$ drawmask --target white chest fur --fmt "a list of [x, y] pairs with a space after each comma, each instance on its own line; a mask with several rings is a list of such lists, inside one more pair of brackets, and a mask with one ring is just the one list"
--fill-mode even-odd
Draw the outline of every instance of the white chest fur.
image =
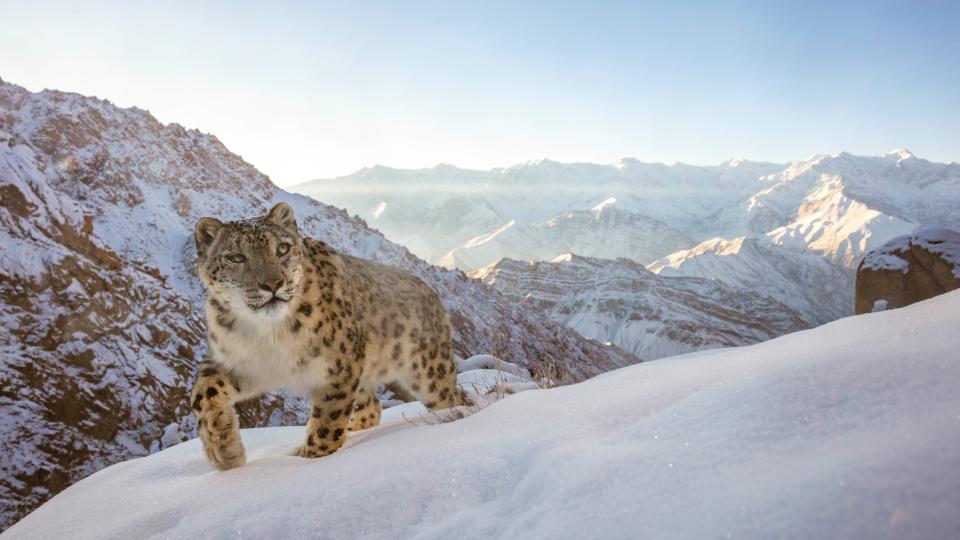
[[300, 360], [305, 356], [307, 345], [300, 335], [291, 331], [287, 317], [266, 319], [252, 314], [245, 316], [241, 314], [237, 316], [230, 331], [218, 336], [219, 343], [211, 348], [214, 360], [246, 379], [249, 386], [242, 389], [242, 394], [256, 394], [280, 388], [286, 388], [298, 393], [305, 394], [318, 385], [317, 377], [323, 372], [315, 369], [308, 370]]

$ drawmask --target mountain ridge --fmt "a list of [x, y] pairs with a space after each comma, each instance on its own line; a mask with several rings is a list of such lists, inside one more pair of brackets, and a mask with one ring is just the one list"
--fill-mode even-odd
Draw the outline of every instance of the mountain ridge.
[[753, 290], [728, 285], [723, 281], [698, 277], [669, 277], [656, 274], [628, 258], [609, 260], [568, 253], [547, 262], [522, 261], [504, 259], [484, 268], [468, 272], [470, 276], [492, 285], [511, 299], [575, 329], [585, 336], [604, 342], [611, 342], [647, 360], [713, 348], [748, 345], [814, 326], [811, 321], [772, 297]]
[[[468, 270], [484, 268], [503, 258], [548, 261], [567, 251], [610, 259], [628, 257], [658, 272], [726, 280], [732, 286], [748, 286], [775, 298], [817, 325], [853, 313], [852, 284], [856, 266], [863, 255], [890, 239], [929, 225], [960, 229], [960, 164], [931, 162], [899, 147], [879, 156], [857, 156], [847, 152], [817, 154], [785, 165], [734, 159], [712, 166], [654, 163], [625, 158], [613, 164], [565, 163], [539, 160], [486, 171], [456, 169], [456, 179], [444, 184], [444, 171], [384, 169], [323, 183], [324, 199], [364, 217], [370, 224], [437, 264]], [[559, 232], [570, 216], [587, 216], [596, 209], [618, 219], [571, 220], [580, 224]], [[309, 195], [321, 185], [314, 182], [293, 188]], [[424, 191], [411, 194], [403, 190], [424, 181]], [[375, 181], [380, 188], [368, 193], [358, 193]], [[336, 185], [349, 186], [350, 193], [337, 194]], [[746, 238], [748, 250], [732, 249]], [[713, 258], [698, 265], [692, 261], [705, 256]], [[444, 186], [456, 184], [456, 190], [446, 192]], [[376, 216], [368, 211], [376, 204]]]
[[[796, 222], [807, 216], [818, 227], [842, 222], [844, 216], [834, 213], [813, 221], [809, 217], [820, 205], [829, 206], [832, 193], [868, 210], [911, 225], [952, 226], [960, 220], [960, 213], [951, 207], [960, 178], [960, 167], [952, 163], [936, 163], [915, 156], [904, 149], [895, 149], [881, 156], [855, 156], [846, 152], [818, 155], [785, 165], [731, 160], [715, 166], [648, 164], [633, 160], [611, 165], [583, 163], [533, 162], [485, 171], [454, 168], [455, 176], [448, 176], [446, 170], [377, 168], [330, 180], [309, 182], [290, 188], [309, 195], [321, 187], [325, 198], [365, 218], [370, 224], [402, 242], [405, 233], [415, 231], [441, 245], [423, 256], [434, 262], [471, 239], [493, 232], [512, 220], [522, 224], [540, 224], [571, 211], [586, 210], [607, 199], [615, 198], [619, 209], [661, 221], [699, 242], [715, 236], [730, 238], [745, 235], [758, 236], [779, 228], [799, 227]], [[416, 226], [436, 222], [440, 217], [429, 210], [420, 216], [401, 210], [412, 204], [404, 195], [407, 188], [416, 189], [415, 200], [421, 209], [438, 209], [441, 202], [469, 197], [495, 211], [486, 221], [458, 223], [469, 231], [445, 237], [444, 231]], [[825, 254], [846, 267], [855, 266], [855, 258], [873, 246], [869, 241], [850, 255], [829, 252]], [[838, 234], [859, 234], [858, 227], [837, 227]], [[380, 209], [376, 217], [370, 214], [373, 198]]]

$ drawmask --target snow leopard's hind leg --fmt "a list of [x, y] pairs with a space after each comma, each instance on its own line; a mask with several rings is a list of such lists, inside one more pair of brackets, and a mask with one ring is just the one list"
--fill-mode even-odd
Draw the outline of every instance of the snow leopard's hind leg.
[[339, 377], [327, 380], [325, 385], [311, 391], [312, 411], [306, 427], [306, 443], [297, 450], [296, 455], [308, 458], [316, 458], [328, 455], [339, 449], [346, 441], [346, 431], [350, 416], [354, 410], [355, 397], [359, 389], [358, 370], [343, 370], [339, 373]]
[[357, 391], [354, 404], [354, 408], [348, 426], [348, 431], [356, 431], [376, 426], [380, 421], [382, 409], [381, 405], [373, 389], [360, 387]]
[[469, 405], [473, 403], [464, 390], [457, 385], [457, 372], [452, 353], [452, 343], [448, 340], [443, 340], [434, 348], [421, 348], [416, 360], [423, 369], [414, 372], [415, 378], [402, 382], [412, 395], [429, 410], [445, 409], [462, 405]]

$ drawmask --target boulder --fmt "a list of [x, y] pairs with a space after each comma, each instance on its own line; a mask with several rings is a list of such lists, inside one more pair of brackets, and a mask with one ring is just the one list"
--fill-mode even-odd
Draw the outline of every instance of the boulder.
[[857, 269], [855, 310], [857, 314], [898, 308], [960, 288], [960, 233], [945, 228], [925, 228], [908, 235], [895, 238], [865, 256]]

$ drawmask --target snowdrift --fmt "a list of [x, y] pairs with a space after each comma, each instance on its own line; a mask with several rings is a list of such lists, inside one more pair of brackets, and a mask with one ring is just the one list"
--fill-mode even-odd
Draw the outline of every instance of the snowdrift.
[[104, 469], [61, 493], [8, 530], [2, 538], [225, 538], [230, 537], [279, 538], [721, 538], [949, 538], [960, 534], [960, 356], [960, 290], [899, 310], [853, 317], [749, 347], [702, 352], [622, 368], [576, 385], [514, 394], [465, 419], [441, 425], [418, 419], [417, 404], [387, 410], [383, 426], [351, 435], [346, 447], [329, 457], [311, 461], [285, 455], [301, 441], [300, 428], [271, 428], [244, 431], [249, 465], [219, 473], [206, 463], [197, 440]]

